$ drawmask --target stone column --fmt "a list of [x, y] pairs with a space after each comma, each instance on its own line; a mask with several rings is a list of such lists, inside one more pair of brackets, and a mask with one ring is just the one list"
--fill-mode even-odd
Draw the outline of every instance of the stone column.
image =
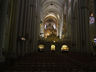
[[31, 37], [29, 37], [33, 40], [31, 40], [32, 42], [32, 44], [30, 48], [31, 50], [31, 52], [36, 52], [37, 50], [37, 43], [39, 32], [39, 28], [38, 27], [40, 26], [39, 22], [41, 21], [38, 21], [38, 10], [37, 12], [38, 4], [38, 0], [30, 0], [30, 16], [31, 14], [30, 18], [31, 32], [30, 33]]
[[66, 36], [65, 36], [67, 39], [67, 41], [69, 36], [67, 35], [69, 35], [68, 24], [68, 0], [66, 0], [66, 9], [67, 7], [66, 14], [66, 30], [67, 28]]
[[78, 42], [77, 40], [78, 44], [77, 42], [78, 46], [79, 49], [77, 50], [79, 50], [81, 54], [83, 54], [88, 53], [86, 54], [90, 53], [89, 44], [89, 12], [88, 7], [87, 3], [88, 5], [88, 0], [77, 0], [79, 1], [78, 4], [79, 4], [78, 7], [78, 13], [79, 11], [78, 15], [79, 14], [78, 18], [79, 16], [78, 20], [79, 18], [78, 23], [78, 27], [79, 31], [78, 29], [79, 33], [78, 31], [77, 36]]
[[38, 50], [38, 44], [37, 46], [39, 38], [40, 34], [40, 20], [41, 22], [40, 15], [40, 0], [36, 0], [36, 30], [37, 28], [36, 35], [36, 53]]
[[78, 5], [74, 3], [76, 2], [72, 1], [71, 8], [71, 15], [72, 13], [71, 17], [71, 21], [72, 25], [71, 23], [72, 35], [72, 43], [73, 45], [71, 50], [72, 52], [76, 52], [76, 28], [77, 22], [76, 24], [77, 17], [76, 19], [77, 14], [76, 16], [77, 10], [76, 6], [77, 7], [76, 5]]
[[62, 35], [63, 27], [63, 17], [62, 15], [60, 22], [60, 27], [59, 25], [60, 29], [60, 39], [62, 39]]
[[5, 41], [4, 37], [5, 39], [5, 30], [7, 23], [8, 25], [8, 19], [7, 21], [8, 17], [7, 13], [8, 11], [7, 12], [8, 6], [8, 0], [0, 0], [0, 24], [1, 22], [0, 27], [0, 62], [4, 61], [4, 57], [2, 53], [4, 49], [4, 42], [5, 44], [4, 39]]

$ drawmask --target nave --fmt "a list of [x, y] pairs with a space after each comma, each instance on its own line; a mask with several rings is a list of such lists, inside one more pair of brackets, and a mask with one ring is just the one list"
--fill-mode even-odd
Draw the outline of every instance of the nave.
[[96, 0], [0, 0], [0, 72], [50, 72], [96, 72], [96, 22]]

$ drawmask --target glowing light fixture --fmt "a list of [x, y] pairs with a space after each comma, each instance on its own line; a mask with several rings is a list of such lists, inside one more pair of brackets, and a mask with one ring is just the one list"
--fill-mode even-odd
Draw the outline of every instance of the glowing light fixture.
[[96, 43], [96, 38], [94, 38], [94, 42]]
[[40, 44], [42, 45], [40, 45], [37, 47], [41, 50], [42, 49], [44, 49], [44, 45]]
[[21, 37], [21, 40], [24, 41], [26, 40], [25, 37]]
[[93, 16], [93, 13], [91, 13], [91, 16]]
[[61, 51], [69, 51], [69, 47], [67, 45], [63, 45], [62, 44]]
[[55, 45], [51, 45], [51, 51], [55, 51]]
[[54, 43], [56, 42], [54, 41], [53, 41]]

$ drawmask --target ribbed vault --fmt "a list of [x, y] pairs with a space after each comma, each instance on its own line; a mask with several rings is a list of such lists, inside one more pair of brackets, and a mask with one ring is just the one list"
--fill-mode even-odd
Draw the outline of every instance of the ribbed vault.
[[[44, 23], [46, 23], [45, 19], [46, 21], [46, 17], [48, 20], [51, 16], [51, 19], [53, 15], [53, 21], [55, 17], [56, 20], [58, 21], [54, 22], [56, 25], [54, 25], [58, 27], [56, 27], [57, 29], [56, 28], [57, 32], [57, 37], [59, 35], [60, 36], [62, 35], [58, 34], [63, 32], [59, 32], [63, 29], [61, 28], [63, 25], [63, 18], [64, 8], [65, 0], [41, 0], [41, 8], [40, 13], [41, 11], [40, 15], [42, 23], [43, 21], [43, 25], [45, 25]], [[43, 32], [44, 28], [44, 26], [41, 28], [43, 28], [42, 32], [45, 33]], [[49, 16], [49, 17], [48, 18], [48, 16]]]
[[64, 3], [64, 0], [42, 0], [41, 3], [41, 17], [42, 19], [47, 15], [51, 13], [53, 13], [57, 16], [58, 14], [61, 18], [62, 15]]

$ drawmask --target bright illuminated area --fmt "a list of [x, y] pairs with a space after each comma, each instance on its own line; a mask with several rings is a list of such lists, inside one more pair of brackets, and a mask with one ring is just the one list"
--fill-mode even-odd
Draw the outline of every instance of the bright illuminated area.
[[94, 42], [96, 43], [96, 38], [94, 38]]
[[67, 45], [63, 45], [61, 48], [61, 51], [69, 51], [69, 47]]
[[55, 51], [55, 45], [51, 45], [51, 51]]
[[21, 39], [21, 40], [25, 41], [26, 40], [23, 36]]
[[44, 49], [44, 44], [43, 46], [42, 44], [37, 47], [40, 49]]
[[91, 16], [94, 16], [93, 12], [92, 14], [91, 12]]
[[59, 20], [60, 18], [59, 14], [58, 13], [57, 16]]
[[55, 43], [57, 41], [52, 41]]
[[44, 37], [46, 38], [52, 35], [53, 34], [57, 36], [58, 27], [57, 26], [58, 24], [57, 19], [49, 17], [45, 19], [44, 20], [44, 24], [43, 22], [44, 28]]
[[57, 19], [58, 18], [54, 15], [56, 14], [51, 13], [49, 14], [44, 18], [50, 17], [48, 16], [51, 16]]
[[93, 39], [96, 40], [96, 38]]

